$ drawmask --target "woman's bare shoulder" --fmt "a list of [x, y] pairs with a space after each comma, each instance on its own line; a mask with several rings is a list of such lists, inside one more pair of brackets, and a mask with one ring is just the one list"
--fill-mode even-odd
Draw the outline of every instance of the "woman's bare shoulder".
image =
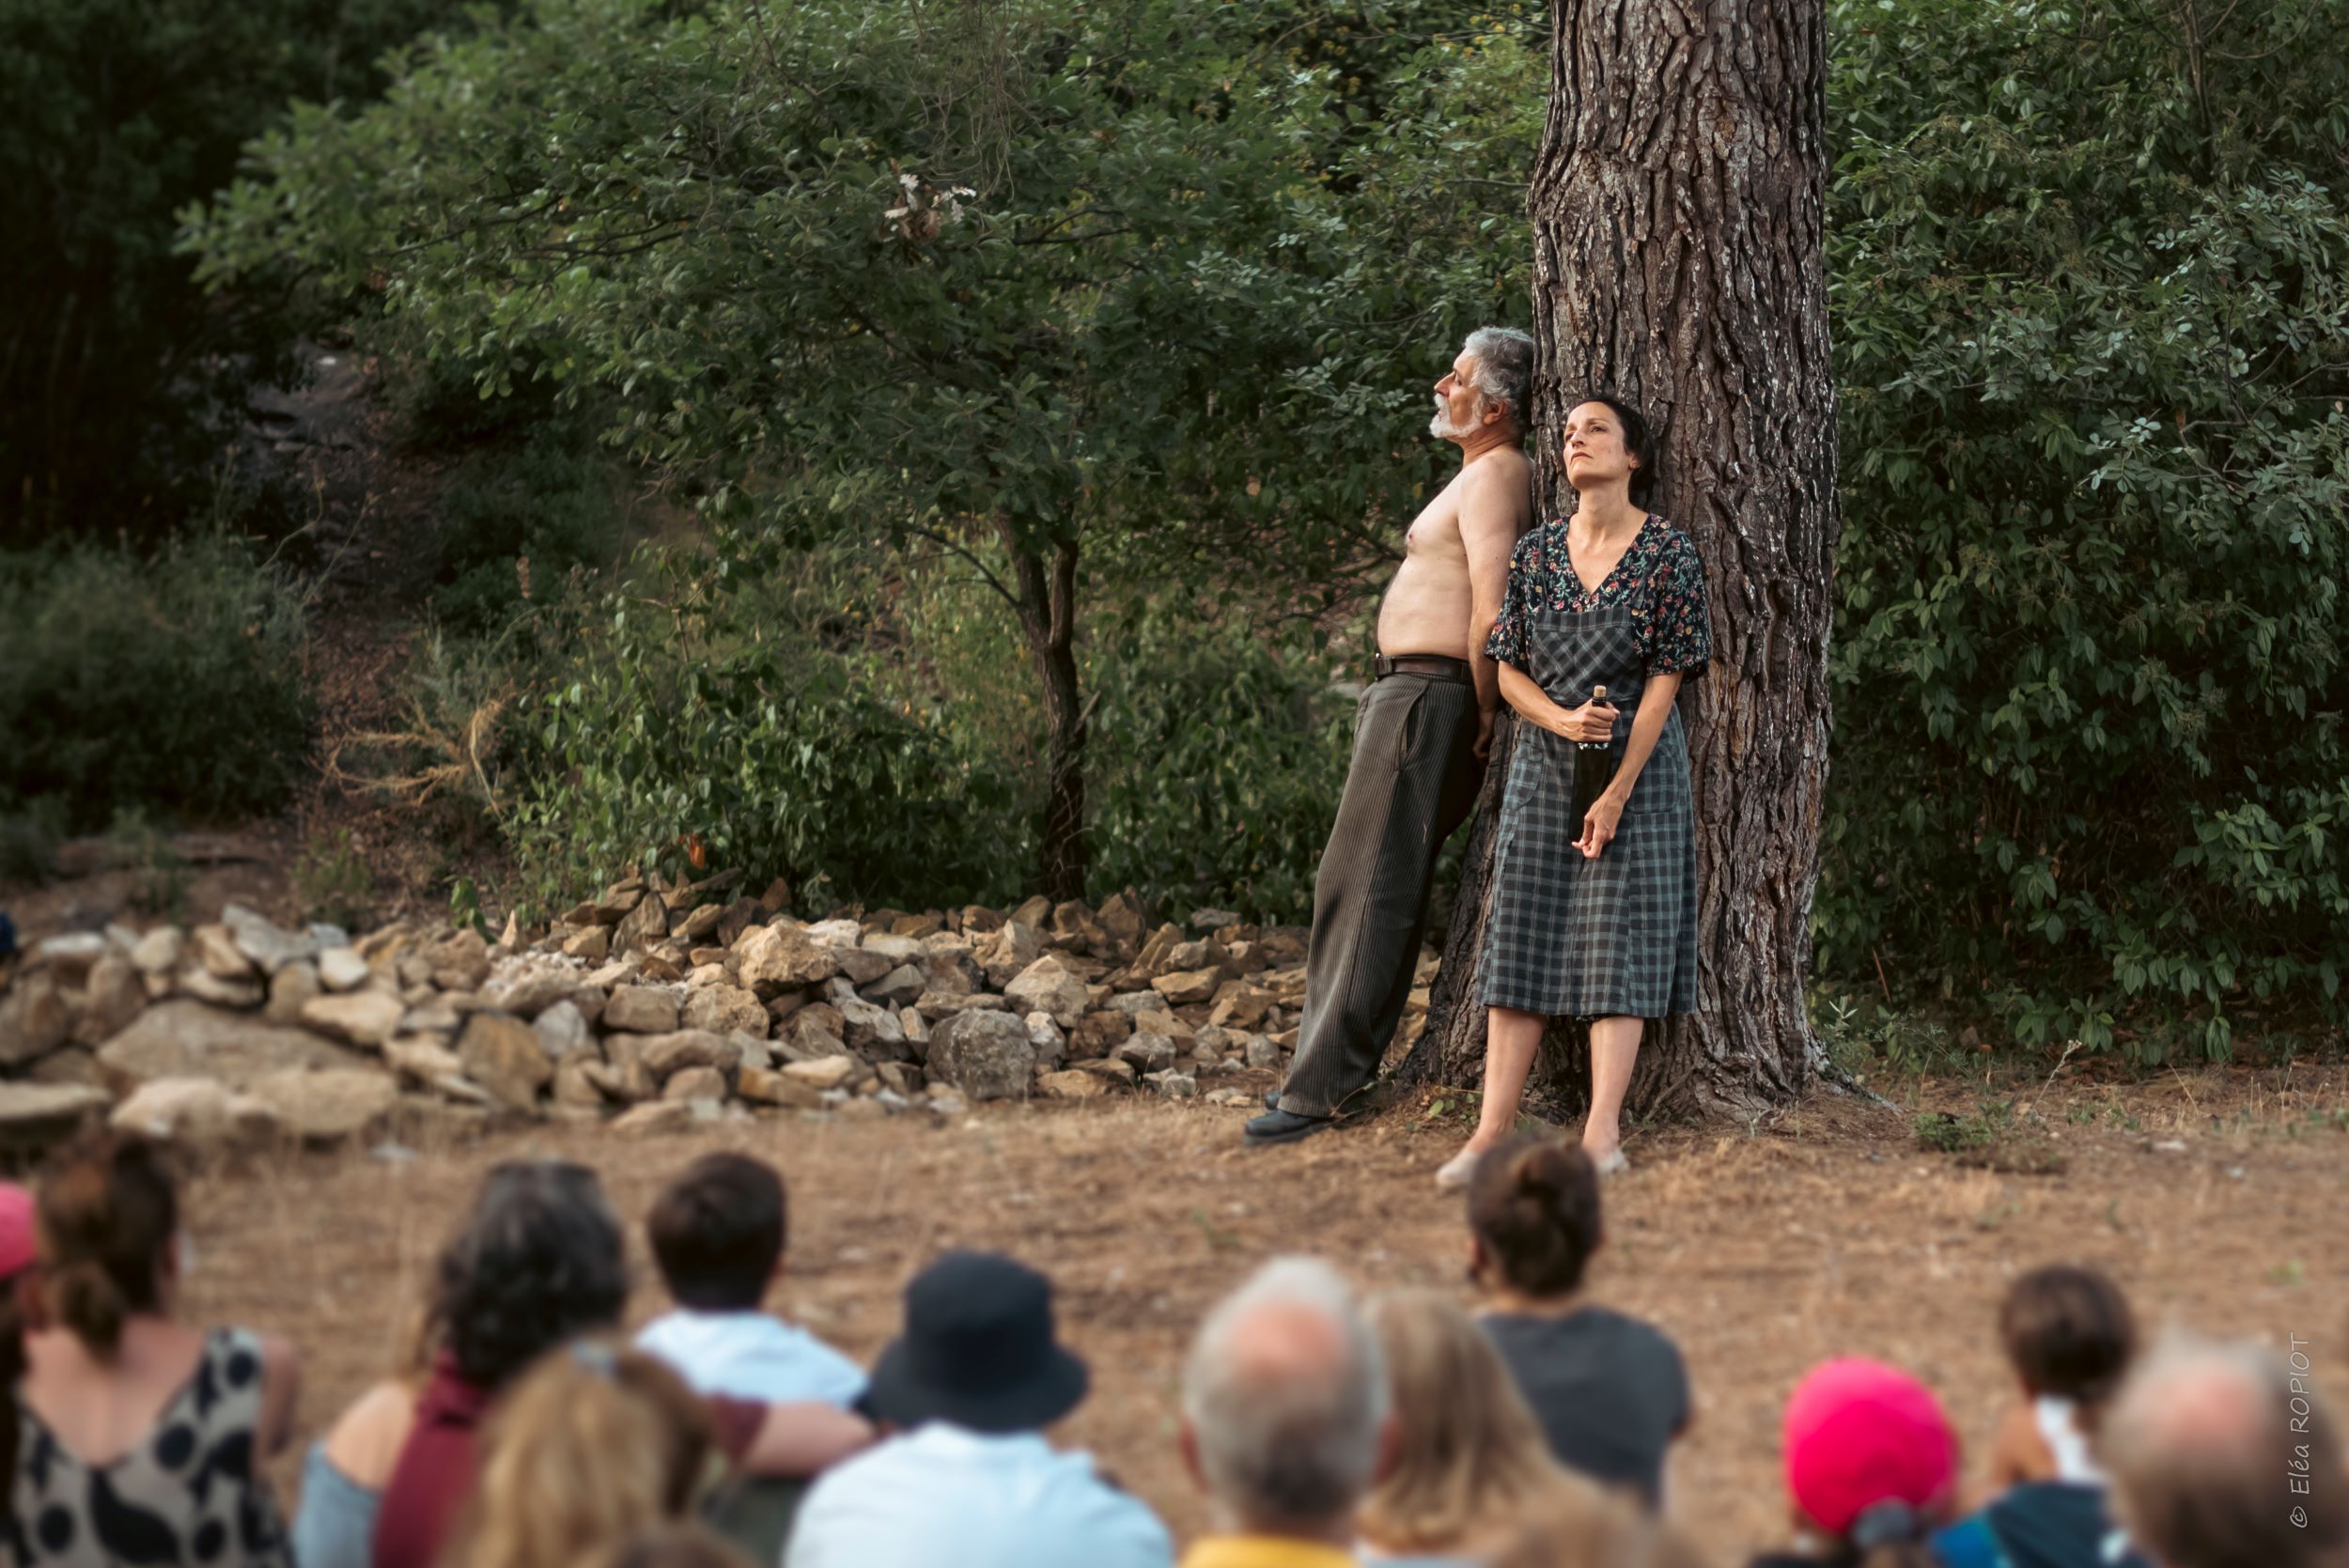
[[413, 1426], [417, 1389], [400, 1380], [385, 1380], [366, 1390], [338, 1417], [325, 1439], [326, 1456], [335, 1468], [353, 1483], [372, 1490], [381, 1490], [386, 1483]]

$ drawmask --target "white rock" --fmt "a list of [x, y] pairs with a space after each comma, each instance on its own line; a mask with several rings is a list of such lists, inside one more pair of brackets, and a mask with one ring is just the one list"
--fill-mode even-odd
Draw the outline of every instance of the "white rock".
[[317, 959], [319, 979], [327, 990], [339, 993], [354, 990], [366, 984], [371, 974], [369, 967], [354, 949], [347, 945], [339, 945], [323, 950]]

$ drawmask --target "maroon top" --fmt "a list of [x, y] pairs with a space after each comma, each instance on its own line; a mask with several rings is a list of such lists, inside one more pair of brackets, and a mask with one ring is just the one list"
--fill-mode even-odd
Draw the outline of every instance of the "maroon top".
[[[413, 1426], [382, 1493], [371, 1540], [374, 1568], [433, 1568], [459, 1513], [471, 1495], [476, 1469], [477, 1435], [500, 1390], [483, 1389], [460, 1376], [452, 1355], [444, 1349], [435, 1359], [430, 1379], [419, 1396]], [[705, 1400], [716, 1427], [719, 1445], [731, 1462], [739, 1462], [751, 1447], [767, 1414], [766, 1405], [713, 1396]]]

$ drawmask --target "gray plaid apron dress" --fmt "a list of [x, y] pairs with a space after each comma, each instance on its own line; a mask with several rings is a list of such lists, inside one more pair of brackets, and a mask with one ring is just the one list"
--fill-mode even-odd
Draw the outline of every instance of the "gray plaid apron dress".
[[[1572, 810], [1574, 742], [1526, 722], [1517, 726], [1501, 819], [1491, 913], [1484, 962], [1484, 1004], [1556, 1017], [1646, 1018], [1697, 1010], [1697, 894], [1688, 761], [1683, 723], [1675, 708], [1625, 804], [1616, 837], [1592, 861], [1573, 847], [1582, 830]], [[1646, 675], [1630, 609], [1617, 604], [1581, 613], [1543, 607], [1531, 616], [1528, 675], [1561, 706], [1578, 706], [1601, 684], [1620, 712], [1610, 742], [1620, 764]]]

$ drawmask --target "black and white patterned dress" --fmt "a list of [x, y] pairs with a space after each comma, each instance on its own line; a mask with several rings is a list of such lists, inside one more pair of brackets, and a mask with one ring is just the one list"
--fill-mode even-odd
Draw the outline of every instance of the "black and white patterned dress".
[[[1697, 907], [1692, 806], [1685, 730], [1676, 710], [1670, 715], [1626, 800], [1615, 837], [1594, 861], [1574, 848], [1583, 825], [1572, 817], [1574, 742], [1529, 724], [1518, 724], [1504, 793], [1484, 968], [1484, 1003], [1549, 1016], [1655, 1017], [1697, 1010]], [[1611, 742], [1620, 762], [1645, 683], [1652, 675], [1701, 670], [1711, 656], [1702, 565], [1688, 536], [1651, 515], [1605, 582], [1590, 591], [1573, 570], [1563, 518], [1529, 533], [1513, 555], [1506, 598], [1486, 648], [1487, 658], [1517, 667], [1563, 707], [1579, 706], [1602, 684], [1619, 713]]]
[[247, 1330], [222, 1327], [210, 1333], [195, 1370], [135, 1449], [104, 1466], [86, 1466], [67, 1451], [19, 1395], [20, 1451], [13, 1489], [14, 1561], [28, 1568], [108, 1568], [117, 1564], [162, 1564], [180, 1568], [290, 1568], [291, 1559], [257, 1449], [263, 1383], [260, 1342]]

